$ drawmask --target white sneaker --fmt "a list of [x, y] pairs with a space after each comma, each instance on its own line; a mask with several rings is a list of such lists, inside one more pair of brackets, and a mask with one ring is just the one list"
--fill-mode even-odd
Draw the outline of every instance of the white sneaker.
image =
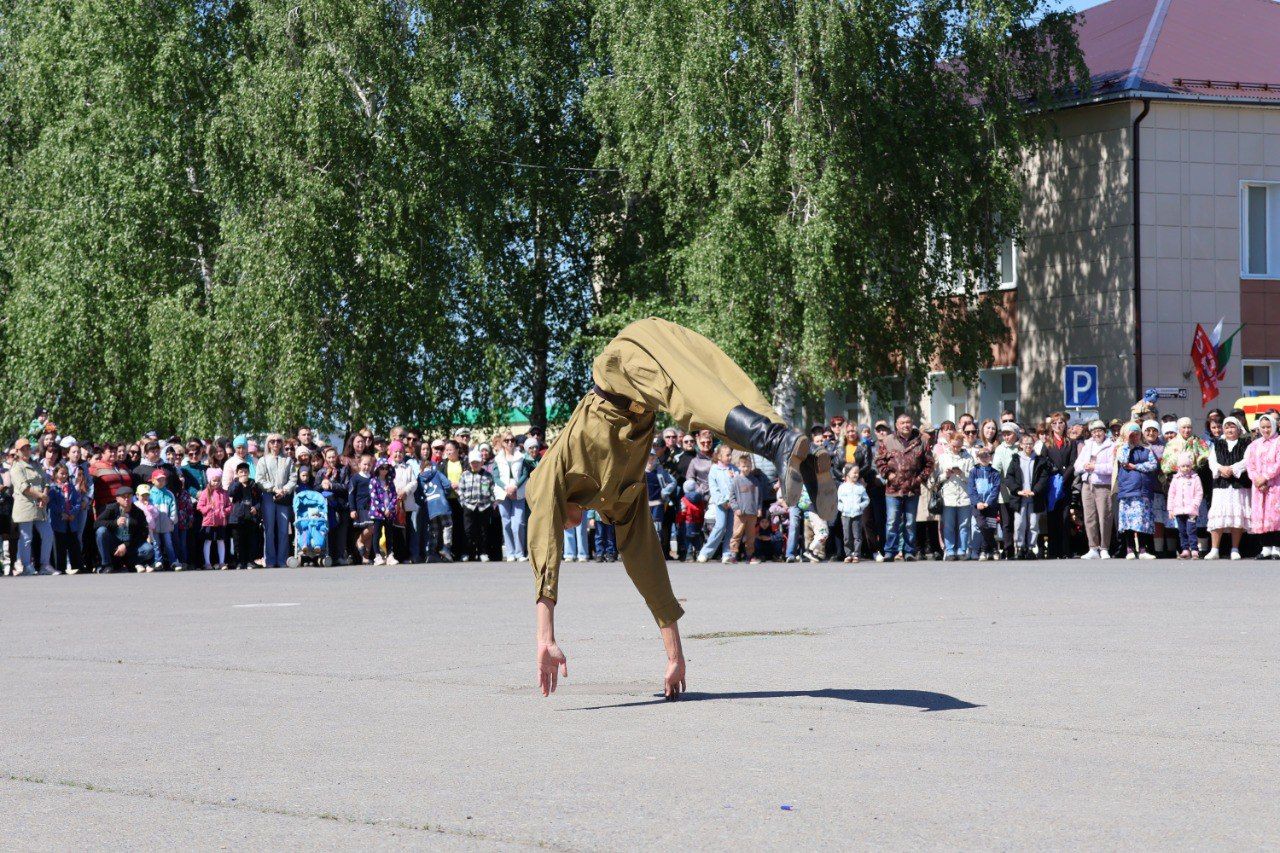
[[386, 565], [398, 565], [400, 561], [393, 556], [388, 556], [386, 559]]
[[877, 552], [874, 556], [874, 561], [882, 564], [885, 560], [884, 554], [881, 552]]
[[1083, 555], [1082, 555], [1081, 559], [1090, 560], [1094, 560], [1099, 559], [1098, 549], [1091, 549]]
[[380, 554], [374, 556], [373, 565], [385, 565], [386, 561], [384, 557]]
[[1098, 558], [1104, 560], [1110, 559], [1113, 557], [1107, 549], [1100, 549], [1098, 553]]
[[1146, 560], [1152, 560], [1156, 559], [1156, 555], [1149, 552], [1144, 551], [1139, 554], [1139, 559]]
[[723, 555], [721, 562], [724, 564], [732, 564], [737, 562], [736, 556], [731, 555]]
[[1127, 551], [1125, 555], [1125, 560], [1133, 560], [1137, 559], [1137, 555], [1131, 551]]
[[1264, 546], [1261, 551], [1259, 557], [1261, 559], [1271, 559], [1276, 555], [1273, 546]]
[[1220, 554], [1219, 549], [1215, 548], [1211, 548], [1205, 555], [1204, 559], [1210, 560], [1215, 559], [1220, 559]]
[[1230, 559], [1234, 561], [1242, 559], [1238, 549], [1232, 549]]
[[708, 559], [705, 555], [699, 554], [696, 559], [698, 563], [707, 563]]

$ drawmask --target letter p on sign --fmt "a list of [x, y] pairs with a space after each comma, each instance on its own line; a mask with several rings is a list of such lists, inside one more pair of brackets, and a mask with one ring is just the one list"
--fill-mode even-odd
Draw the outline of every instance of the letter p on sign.
[[1083, 408], [1094, 409], [1098, 408], [1098, 378], [1096, 365], [1067, 365], [1064, 369], [1064, 406], [1068, 408]]

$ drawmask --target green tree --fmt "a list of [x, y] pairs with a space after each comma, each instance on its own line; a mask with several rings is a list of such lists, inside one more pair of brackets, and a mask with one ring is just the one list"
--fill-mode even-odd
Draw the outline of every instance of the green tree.
[[474, 346], [494, 365], [492, 394], [529, 408], [531, 424], [546, 427], [549, 400], [576, 400], [587, 372], [582, 334], [592, 310], [591, 293], [593, 205], [600, 174], [593, 169], [598, 135], [584, 110], [592, 4], [583, 0], [548, 3], [537, 0], [459, 2], [432, 21], [450, 45], [462, 145], [472, 169], [466, 176], [466, 192], [460, 199], [461, 237], [469, 286], [463, 308]]
[[423, 33], [429, 10], [415, 4], [327, 0], [306, 4], [261, 0], [245, 18], [231, 65], [231, 82], [214, 121], [210, 146], [214, 186], [222, 206], [222, 241], [213, 324], [220, 342], [210, 350], [215, 368], [228, 372], [243, 421], [256, 426], [293, 424], [305, 419], [323, 423], [387, 423], [400, 419], [428, 425], [449, 422], [485, 382], [483, 361], [468, 357], [468, 342], [457, 322], [461, 263], [456, 249], [457, 131], [444, 50]]
[[779, 394], [852, 380], [876, 389], [890, 373], [920, 381], [935, 360], [961, 376], [976, 373], [1002, 329], [988, 294], [996, 282], [997, 245], [1018, 232], [1023, 154], [1038, 138], [1026, 112], [1086, 78], [1069, 15], [1044, 13], [1045, 0], [749, 0], [731, 5], [703, 0], [601, 0], [596, 22], [603, 72], [593, 82], [589, 103], [603, 135], [600, 165], [620, 168], [623, 177], [600, 242], [605, 260], [602, 333], [645, 313], [658, 313], [707, 332], [764, 384], [776, 384]]
[[0, 399], [10, 426], [24, 426], [34, 403], [50, 404], [65, 430], [97, 435], [124, 434], [146, 427], [173, 428], [201, 407], [185, 357], [200, 347], [201, 325], [190, 322], [204, 300], [216, 229], [203, 181], [202, 128], [221, 79], [215, 49], [208, 41], [207, 17], [187, 3], [89, 0], [54, 2], [11, 0], [0, 19], [0, 262], [5, 309], [0, 351], [6, 380]]

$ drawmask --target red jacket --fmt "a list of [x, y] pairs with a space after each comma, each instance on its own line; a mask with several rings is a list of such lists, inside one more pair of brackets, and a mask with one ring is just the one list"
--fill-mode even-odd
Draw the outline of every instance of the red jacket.
[[686, 497], [682, 497], [680, 507], [677, 513], [676, 519], [677, 523], [699, 525], [703, 524], [705, 515], [705, 509], [702, 505], [692, 502]]
[[875, 468], [885, 482], [885, 495], [896, 497], [919, 495], [922, 483], [928, 479], [933, 470], [934, 460], [932, 455], [922, 442], [920, 432], [914, 429], [905, 441], [895, 432], [881, 441], [875, 459]]

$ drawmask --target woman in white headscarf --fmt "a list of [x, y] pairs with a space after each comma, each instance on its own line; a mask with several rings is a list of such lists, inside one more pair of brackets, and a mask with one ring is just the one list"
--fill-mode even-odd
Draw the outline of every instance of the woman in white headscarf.
[[1208, 518], [1208, 526], [1211, 538], [1211, 548], [1205, 559], [1219, 558], [1219, 548], [1224, 532], [1231, 535], [1231, 560], [1240, 560], [1239, 545], [1245, 529], [1249, 527], [1251, 508], [1251, 483], [1244, 460], [1249, 441], [1239, 420], [1233, 416], [1223, 420], [1223, 435], [1213, 441], [1208, 459], [1213, 481], [1213, 492]]
[[1276, 416], [1268, 413], [1260, 416], [1256, 423], [1260, 436], [1251, 442], [1246, 450], [1245, 459], [1246, 468], [1252, 484], [1250, 532], [1260, 537], [1262, 548], [1260, 556], [1264, 559], [1280, 558], [1280, 437], [1278, 437]]

